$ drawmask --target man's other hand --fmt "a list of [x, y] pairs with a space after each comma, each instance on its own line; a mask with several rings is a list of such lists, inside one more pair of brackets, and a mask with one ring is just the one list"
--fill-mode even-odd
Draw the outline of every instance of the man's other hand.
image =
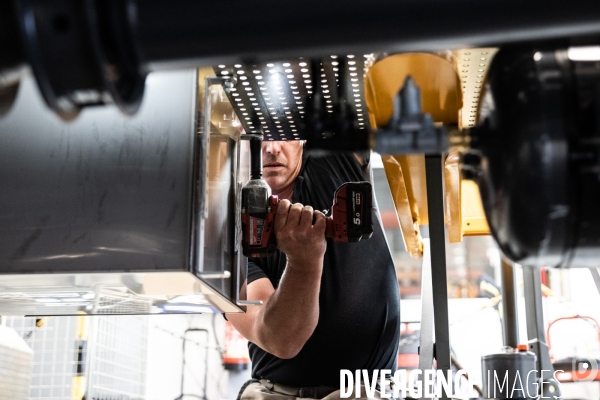
[[274, 229], [279, 249], [285, 253], [288, 259], [288, 262], [296, 267], [304, 267], [309, 268], [316, 265], [321, 265], [326, 248], [326, 240], [325, 236], [326, 224], [326, 218], [324, 214], [319, 211], [314, 211], [311, 206], [304, 206], [299, 203], [292, 204], [287, 200], [281, 200], [278, 206], [277, 213], [275, 218]]

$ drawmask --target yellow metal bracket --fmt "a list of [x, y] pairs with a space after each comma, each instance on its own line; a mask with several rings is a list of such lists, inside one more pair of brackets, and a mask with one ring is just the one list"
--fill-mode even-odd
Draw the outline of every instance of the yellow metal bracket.
[[[473, 126], [475, 120], [473, 116], [473, 104], [479, 105], [481, 90], [487, 68], [480, 72], [483, 55], [488, 66], [495, 49], [458, 50], [447, 58], [433, 54], [415, 53], [393, 55], [378, 61], [370, 68], [365, 78], [365, 96], [371, 124], [374, 129], [387, 125], [393, 113], [393, 98], [402, 86], [406, 77], [410, 75], [421, 89], [422, 111], [431, 115], [435, 122], [459, 128]], [[422, 257], [423, 245], [418, 226], [428, 224], [424, 155], [382, 155], [382, 160], [394, 202], [407, 251], [415, 258]], [[446, 192], [445, 217], [450, 242], [460, 242], [465, 235], [477, 235], [489, 233], [481, 205], [477, 186], [471, 182], [463, 181], [460, 172], [461, 158], [459, 152], [451, 152], [445, 160], [445, 188]], [[472, 68], [464, 66], [471, 55], [479, 58]]]

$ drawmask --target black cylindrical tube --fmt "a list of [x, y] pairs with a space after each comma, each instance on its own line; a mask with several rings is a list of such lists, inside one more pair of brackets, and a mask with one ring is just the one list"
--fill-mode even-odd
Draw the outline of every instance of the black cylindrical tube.
[[504, 345], [515, 349], [519, 343], [518, 330], [517, 305], [516, 303], [517, 297], [516, 290], [514, 269], [512, 264], [513, 263], [503, 258], [501, 259], [502, 269], [501, 275], [502, 279], [501, 285], [503, 318], [502, 321], [504, 337]]
[[250, 140], [250, 175], [251, 179], [262, 179], [262, 139], [258, 137], [252, 137]]
[[[563, 0], [509, 0], [505, 1], [477, 0], [448, 1], [436, 0], [423, 1], [419, 0], [345, 0], [342, 8], [338, 0], [295, 0], [283, 2], [276, 0], [247, 1], [243, 0], [224, 0], [212, 2], [192, 0], [130, 0], [137, 27], [133, 30], [139, 40], [141, 55], [153, 66], [163, 68], [179, 62], [179, 66], [197, 66], [199, 60], [210, 63], [238, 60], [275, 59], [301, 55], [308, 57], [336, 54], [366, 54], [364, 52], [434, 50], [449, 48], [491, 45], [500, 43], [600, 33], [600, 8], [595, 0], [571, 0], [566, 8]], [[457, 25], [458, 20], [471, 22]]]

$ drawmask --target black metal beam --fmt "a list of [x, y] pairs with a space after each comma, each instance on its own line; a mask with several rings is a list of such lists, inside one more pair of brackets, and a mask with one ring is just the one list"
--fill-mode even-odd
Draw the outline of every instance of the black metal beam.
[[[444, 217], [444, 201], [445, 197], [444, 188], [443, 157], [439, 155], [425, 156], [426, 178], [426, 183], [428, 203], [429, 234], [430, 240], [431, 269], [435, 342], [435, 357], [437, 361], [437, 369], [445, 372], [451, 368], [449, 333], [448, 301], [445, 245], [446, 241]], [[440, 399], [447, 399], [445, 392]]]
[[[421, 234], [423, 235], [424, 241], [421, 280], [421, 316], [419, 338], [419, 370], [423, 371], [432, 369], [433, 365], [435, 344], [434, 339], [434, 310], [432, 288], [432, 276], [430, 243], [427, 229], [427, 235], [422, 229]], [[425, 383], [423, 379], [421, 387], [425, 394]]]
[[301, 55], [351, 54], [364, 52], [432, 50], [594, 34], [600, 33], [600, 9], [596, 0], [571, 0], [566, 7], [564, 0], [370, 0], [346, 0], [342, 4], [335, 0], [292, 0], [284, 2], [277, 0], [248, 1], [240, 0], [221, 0], [217, 2], [190, 0], [146, 0], [129, 2], [137, 24], [134, 31], [139, 39], [141, 53], [144, 59], [155, 65], [177, 61], [197, 66], [199, 59], [216, 61], [287, 57]]
[[[28, 64], [33, 71], [48, 105], [66, 119], [73, 119], [81, 107], [115, 102], [125, 113], [133, 113], [140, 106], [146, 73], [155, 70], [226, 64], [248, 64], [299, 57], [320, 57], [332, 54], [355, 54], [440, 50], [478, 46], [497, 46], [510, 43], [554, 39], [566, 46], [573, 40], [596, 44], [600, 39], [600, 8], [595, 0], [570, 0], [567, 8], [563, 0], [345, 0], [342, 7], [338, 0], [265, 0], [255, 1], [233, 0], [208, 1], [188, 0], [92, 0], [85, 2], [66, 0], [14, 0], [0, 6], [0, 87], [13, 86]], [[4, 95], [3, 103], [11, 102], [11, 97]]]
[[[123, 9], [120, 21], [112, 21], [102, 29], [109, 30], [125, 20], [128, 27], [122, 31], [131, 37], [122, 39], [134, 42], [140, 59], [152, 67], [195, 66], [230, 60], [247, 60], [289, 57], [298, 55], [315, 56], [331, 53], [346, 54], [366, 52], [430, 50], [599, 34], [600, 30], [600, 8], [595, 0], [570, 0], [567, 7], [563, 0], [357, 0], [345, 0], [342, 7], [337, 0], [291, 0], [284, 2], [277, 0], [246, 1], [242, 0], [201, 1], [193, 0], [144, 0], [114, 1], [105, 0], [89, 4], [100, 9], [115, 1]], [[25, 61], [18, 45], [18, 20], [23, 15], [17, 15], [11, 1], [0, 12], [0, 31], [7, 40], [0, 39], [0, 69]], [[55, 23], [61, 15], [47, 15], [48, 23]], [[55, 54], [68, 62], [68, 54]], [[18, 0], [14, 4], [26, 3]]]

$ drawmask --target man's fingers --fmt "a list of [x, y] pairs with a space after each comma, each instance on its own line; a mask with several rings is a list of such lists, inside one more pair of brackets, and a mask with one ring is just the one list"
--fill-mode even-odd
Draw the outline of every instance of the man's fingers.
[[305, 206], [302, 210], [299, 224], [308, 228], [312, 225], [313, 219], [313, 208], [310, 206]]
[[327, 218], [322, 212], [317, 210], [313, 214], [314, 218], [313, 229], [318, 232], [323, 232], [324, 235], [326, 228], [326, 218]]
[[279, 202], [275, 218], [274, 225], [275, 233], [280, 230], [286, 225], [288, 217], [289, 209], [291, 205], [289, 200], [284, 199]]
[[291, 227], [296, 227], [300, 222], [301, 213], [304, 207], [303, 205], [299, 203], [295, 203], [290, 207], [287, 219], [287, 225]]

